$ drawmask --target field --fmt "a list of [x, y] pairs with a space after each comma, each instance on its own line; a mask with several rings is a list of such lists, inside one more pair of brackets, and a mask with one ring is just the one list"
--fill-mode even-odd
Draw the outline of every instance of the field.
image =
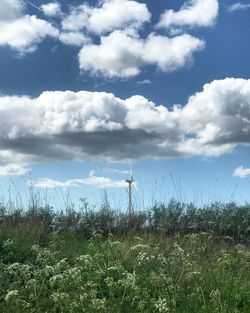
[[250, 313], [250, 261], [249, 238], [249, 207], [232, 204], [223, 205], [218, 203], [202, 209], [172, 201], [168, 205], [157, 204], [147, 212], [141, 212], [131, 216], [111, 211], [109, 207], [104, 207], [97, 211], [92, 211], [84, 199], [82, 212], [71, 211], [55, 213], [51, 208], [31, 208], [27, 211], [15, 210], [9, 211], [2, 206], [0, 233], [0, 312], [7, 313], [20, 312], [80, 312], [124, 312], [215, 313]]

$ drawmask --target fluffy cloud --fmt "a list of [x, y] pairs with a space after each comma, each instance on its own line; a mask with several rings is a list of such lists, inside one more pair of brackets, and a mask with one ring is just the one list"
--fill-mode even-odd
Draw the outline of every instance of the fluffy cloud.
[[[83, 46], [79, 53], [79, 64], [81, 70], [94, 74], [102, 75], [108, 78], [126, 78], [136, 76], [141, 72], [141, 68], [146, 65], [154, 65], [162, 71], [169, 72], [177, 70], [191, 63], [193, 58], [194, 53], [203, 49], [205, 45], [204, 41], [187, 34], [170, 38], [152, 33], [145, 38], [141, 38], [138, 31], [143, 24], [150, 21], [151, 15], [146, 5], [132, 0], [103, 0], [95, 7], [85, 4], [71, 7], [69, 14], [64, 17], [61, 24], [63, 33], [60, 36], [62, 43]], [[86, 41], [87, 37], [94, 34], [100, 36], [100, 43], [96, 44]], [[211, 2], [216, 0], [208, 0]]]
[[244, 4], [239, 2], [234, 4], [233, 4], [228, 7], [228, 11], [230, 12], [234, 12], [236, 11], [250, 9], [250, 4], [248, 3], [249, 4]]
[[75, 46], [79, 46], [80, 47], [85, 44], [90, 42], [90, 38], [87, 37], [87, 36], [80, 32], [62, 32], [61, 34], [60, 32], [59, 38], [61, 42], [67, 45]]
[[202, 92], [196, 94], [190, 98], [187, 105], [182, 109], [183, 125], [186, 132], [194, 132], [196, 135], [196, 139], [202, 144], [209, 144], [211, 143], [215, 146], [221, 147], [225, 145], [245, 144], [249, 144], [250, 140], [250, 80], [239, 79], [235, 79], [231, 79], [219, 80], [215, 81], [210, 84], [206, 84]]
[[21, 16], [25, 8], [24, 4], [25, 3], [19, 0], [1, 0], [0, 20], [2, 22], [12, 20], [17, 18]]
[[[62, 12], [60, 4], [56, 1], [41, 5], [38, 9], [50, 18], [55, 17], [60, 18], [61, 22], [59, 29], [45, 19], [32, 15], [27, 14], [26, 2], [22, 0], [2, 0], [0, 16], [0, 46], [8, 46], [22, 55], [36, 50], [38, 45], [47, 37], [56, 38], [66, 45], [82, 47], [78, 55], [80, 70], [110, 78], [126, 78], [138, 75], [143, 67], [147, 65], [152, 65], [165, 72], [174, 71], [192, 63], [194, 53], [203, 49], [205, 45], [204, 41], [187, 34], [184, 34], [170, 38], [152, 33], [144, 39], [139, 34], [139, 30], [145, 23], [150, 21], [151, 15], [146, 4], [131, 0], [100, 0], [96, 6], [87, 5], [71, 6], [68, 14]], [[91, 42], [96, 40], [96, 35], [101, 36], [99, 45]]]
[[179, 11], [167, 10], [162, 14], [159, 22], [158, 27], [172, 30], [177, 31], [186, 27], [192, 28], [197, 27], [206, 27], [211, 26], [214, 24], [218, 14], [219, 5], [218, 0], [189, 0], [181, 7]]
[[100, 188], [124, 188], [128, 186], [124, 180], [113, 180], [109, 178], [105, 177], [93, 176], [89, 176], [89, 177], [81, 179], [73, 179], [65, 181], [58, 181], [47, 178], [43, 178], [38, 180], [31, 184], [35, 187], [42, 188], [64, 188], [75, 187], [79, 187], [83, 185], [87, 185], [94, 186]]
[[28, 164], [27, 162], [29, 162], [29, 157], [18, 155], [13, 153], [13, 151], [3, 150], [0, 147], [0, 176], [16, 176], [23, 175], [29, 171]]
[[236, 168], [233, 173], [233, 176], [236, 177], [245, 178], [249, 176], [250, 174], [250, 168], [244, 168], [243, 166], [239, 166], [241, 167]]
[[54, 37], [58, 36], [59, 32], [49, 23], [34, 16], [26, 15], [17, 19], [2, 23], [0, 20], [0, 45], [7, 45], [21, 53], [32, 52], [36, 50], [37, 46], [45, 37], [50, 36]]
[[40, 19], [36, 16], [24, 15], [25, 8], [24, 3], [20, 0], [13, 0], [9, 1], [3, 0], [3, 3], [1, 3], [0, 20], [0, 46], [8, 46], [22, 54], [28, 52], [33, 52], [37, 47], [37, 46], [45, 37], [50, 36], [54, 37], [58, 36], [58, 30], [54, 28], [51, 24], [44, 20]]
[[155, 65], [161, 70], [167, 72], [174, 71], [192, 62], [192, 57], [194, 53], [204, 48], [204, 42], [188, 34], [184, 34], [173, 38], [152, 34], [145, 39], [140, 39], [136, 33], [123, 31], [115, 31], [108, 36], [102, 37], [100, 45], [96, 45], [92, 44], [83, 46], [79, 54], [79, 58], [80, 68], [93, 74], [101, 74], [107, 77], [129, 77], [137, 75], [140, 73], [140, 68], [144, 65]]
[[88, 5], [82, 5], [72, 8], [70, 13], [62, 22], [62, 29], [70, 31], [78, 31], [84, 29], [99, 35], [107, 32], [111, 32], [116, 29], [121, 29], [125, 28], [130, 27], [138, 28], [144, 23], [149, 21], [151, 16], [150, 12], [148, 10], [146, 5], [132, 0], [104, 0], [100, 2], [99, 7], [92, 7]]
[[62, 13], [60, 4], [57, 2], [52, 2], [50, 3], [44, 4], [40, 6], [41, 10], [45, 13], [44, 14], [50, 17], [62, 16]]
[[84, 91], [76, 92], [66, 91], [44, 92], [37, 98], [0, 96], [0, 166], [6, 166], [10, 164], [20, 164], [26, 169], [31, 163], [73, 160], [82, 161], [94, 161], [121, 162], [135, 159], [204, 156], [212, 157], [231, 152], [239, 145], [250, 145], [250, 80], [229, 78], [224, 80], [217, 80], [205, 85], [202, 91], [197, 93], [190, 97], [186, 105], [182, 107], [177, 105], [170, 111], [164, 106], [157, 105], [141, 96], [134, 96], [125, 100], [120, 99], [111, 94], [103, 92], [90, 92]]

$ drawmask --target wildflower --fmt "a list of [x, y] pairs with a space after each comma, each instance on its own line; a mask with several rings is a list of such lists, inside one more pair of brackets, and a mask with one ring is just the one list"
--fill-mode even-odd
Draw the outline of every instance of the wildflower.
[[21, 306], [23, 309], [27, 309], [31, 307], [31, 304], [29, 302], [22, 300], [19, 302]]
[[62, 270], [63, 269], [67, 266], [67, 259], [65, 258], [56, 263], [55, 268], [55, 269], [57, 272]]
[[81, 273], [81, 272], [80, 268], [76, 267], [74, 267], [68, 270], [68, 275], [71, 281], [75, 283], [80, 283], [82, 278]]
[[6, 294], [5, 299], [6, 302], [10, 302], [17, 298], [19, 294], [18, 290], [13, 290], [11, 291], [10, 291]]
[[216, 290], [212, 290], [210, 294], [210, 297], [214, 299], [218, 299], [220, 296], [220, 292], [217, 288]]
[[69, 299], [69, 295], [67, 293], [63, 292], [56, 292], [52, 293], [51, 297], [52, 301], [56, 304], [61, 304], [62, 302], [64, 303]]
[[64, 281], [65, 277], [66, 277], [65, 274], [58, 274], [53, 276], [52, 276], [49, 281], [49, 282], [52, 287], [58, 284], [59, 284]]
[[76, 260], [78, 262], [82, 264], [87, 268], [91, 266], [93, 262], [93, 258], [89, 255], [88, 254], [84, 255], [80, 255]]
[[176, 242], [174, 245], [174, 249], [172, 253], [173, 256], [179, 257], [183, 257], [184, 255], [184, 251]]
[[53, 274], [54, 274], [54, 268], [52, 266], [46, 265], [44, 269], [44, 272], [45, 276], [49, 276]]
[[122, 275], [125, 276], [125, 278], [119, 281], [122, 286], [126, 288], [133, 287], [135, 286], [135, 273], [132, 274], [127, 272]]
[[95, 298], [97, 299], [92, 299], [92, 308], [96, 311], [103, 311], [105, 309], [106, 305], [106, 298], [100, 299], [99, 299]]
[[160, 300], [159, 298], [155, 304], [156, 309], [161, 313], [165, 313], [170, 312], [170, 310], [168, 306], [167, 300], [164, 298], [160, 298]]
[[35, 279], [32, 279], [28, 280], [25, 287], [28, 288], [34, 288], [35, 287], [37, 283]]
[[8, 239], [4, 241], [2, 245], [3, 249], [4, 248], [12, 247], [14, 243], [12, 239]]
[[32, 245], [31, 250], [37, 253], [41, 251], [41, 249], [39, 245]]
[[146, 258], [147, 256], [148, 255], [144, 252], [140, 252], [137, 257], [138, 264], [141, 265]]
[[76, 301], [74, 301], [70, 303], [70, 307], [72, 313], [73, 312], [79, 311], [80, 305], [81, 304]]
[[25, 264], [21, 264], [17, 262], [15, 262], [7, 267], [6, 270], [10, 275], [22, 277], [26, 279], [30, 279], [31, 274], [30, 270], [31, 268], [30, 266]]

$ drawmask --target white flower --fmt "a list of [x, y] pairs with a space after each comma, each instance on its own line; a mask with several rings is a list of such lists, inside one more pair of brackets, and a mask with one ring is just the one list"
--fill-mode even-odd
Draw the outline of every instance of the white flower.
[[7, 239], [7, 240], [3, 242], [2, 247], [5, 248], [13, 246], [14, 243], [12, 239]]
[[12, 300], [17, 298], [19, 294], [18, 290], [14, 290], [10, 291], [6, 294], [5, 299], [6, 302], [11, 302]]
[[156, 309], [161, 313], [165, 313], [170, 312], [170, 310], [168, 306], [167, 300], [164, 298], [160, 298], [160, 300], [159, 298], [155, 304]]
[[63, 292], [56, 292], [52, 293], [51, 297], [54, 303], [59, 304], [62, 302], [64, 302], [68, 300], [69, 299], [69, 295], [67, 293]]

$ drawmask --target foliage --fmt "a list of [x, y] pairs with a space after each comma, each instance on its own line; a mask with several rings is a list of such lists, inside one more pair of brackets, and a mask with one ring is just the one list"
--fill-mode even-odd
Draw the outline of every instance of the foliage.
[[46, 243], [48, 233], [68, 233], [77, 234], [87, 239], [92, 237], [93, 234], [98, 233], [107, 238], [110, 233], [117, 236], [125, 236], [128, 234], [157, 234], [174, 235], [178, 233], [182, 236], [189, 234], [204, 232], [212, 232], [217, 236], [226, 238], [232, 240], [236, 243], [248, 243], [250, 236], [250, 205], [238, 205], [232, 202], [227, 204], [216, 202], [199, 208], [192, 203], [183, 203], [173, 200], [168, 203], [156, 203], [149, 209], [135, 213], [130, 217], [126, 213], [111, 209], [107, 199], [106, 198], [99, 210], [90, 206], [85, 198], [81, 200], [81, 206], [79, 210], [69, 207], [64, 211], [56, 212], [48, 204], [44, 207], [31, 206], [29, 210], [25, 210], [18, 208], [6, 209], [4, 205], [0, 205], [0, 233], [6, 234], [10, 230], [34, 232], [40, 239], [40, 244]]
[[55, 312], [70, 313], [91, 312], [151, 312], [191, 313], [195, 312], [206, 313], [245, 313], [250, 312], [250, 253], [245, 245], [236, 245], [220, 240], [212, 233], [189, 234], [184, 236], [177, 235], [173, 237], [157, 236], [138, 237], [131, 235], [119, 240], [111, 235], [105, 240], [97, 233], [87, 241], [76, 235], [50, 234], [41, 247], [38, 237], [30, 239], [30, 233], [21, 234], [23, 244], [20, 245], [20, 233], [12, 233], [12, 237], [7, 239], [2, 236], [0, 242], [0, 312], [8, 313]]

